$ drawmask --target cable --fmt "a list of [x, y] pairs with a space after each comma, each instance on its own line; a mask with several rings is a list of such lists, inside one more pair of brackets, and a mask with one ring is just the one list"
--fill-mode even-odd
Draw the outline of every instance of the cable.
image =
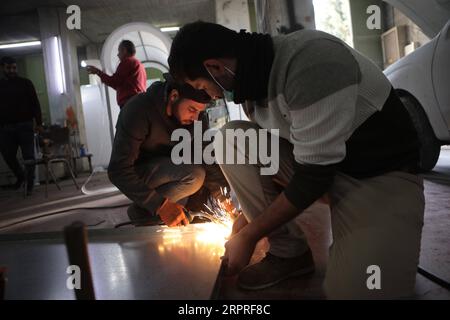
[[128, 206], [131, 204], [129, 203], [125, 203], [127, 204], [123, 204], [114, 206], [91, 207], [77, 207], [61, 210], [48, 213], [33, 217], [22, 220], [5, 225], [1, 226], [0, 225], [0, 230], [1, 230], [14, 226], [28, 222], [56, 215], [78, 210], [95, 210], [110, 209], [114, 209]]
[[137, 220], [132, 220], [120, 223], [114, 226], [114, 228], [119, 228], [123, 226], [129, 225], [133, 225], [137, 227], [140, 226], [150, 226], [161, 225], [163, 224], [162, 221], [154, 221], [150, 219], [139, 219]]
[[419, 265], [417, 269], [417, 272], [431, 281], [450, 291], [450, 283], [443, 279], [428, 271], [424, 269]]
[[82, 193], [86, 195], [95, 195], [109, 193], [113, 192], [118, 191], [118, 188], [114, 186], [110, 187], [107, 187], [96, 190], [89, 190], [87, 189], [87, 185], [96, 172], [104, 172], [105, 170], [101, 167], [95, 167], [81, 188]]

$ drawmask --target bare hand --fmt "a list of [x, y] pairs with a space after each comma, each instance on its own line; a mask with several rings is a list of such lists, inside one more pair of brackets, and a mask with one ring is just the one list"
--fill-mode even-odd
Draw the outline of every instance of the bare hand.
[[157, 214], [159, 215], [161, 219], [167, 226], [172, 227], [184, 225], [188, 225], [189, 221], [185, 215], [183, 206], [173, 202], [166, 200], [161, 207], [157, 210]]
[[234, 222], [232, 228], [231, 236], [235, 235], [236, 234], [244, 227], [248, 224], [248, 222], [245, 216], [241, 213]]
[[94, 74], [98, 75], [101, 71], [97, 68], [94, 66], [88, 65], [90, 66], [85, 67], [87, 68], [87, 72], [90, 74]]
[[254, 240], [245, 233], [241, 232], [232, 237], [225, 245], [225, 253], [222, 258], [227, 266], [227, 274], [231, 276], [236, 274], [240, 272], [243, 268], [247, 266], [253, 254], [256, 245], [256, 241]]

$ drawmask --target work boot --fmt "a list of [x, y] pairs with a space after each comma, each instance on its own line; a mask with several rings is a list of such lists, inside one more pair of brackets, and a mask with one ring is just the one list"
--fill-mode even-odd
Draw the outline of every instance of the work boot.
[[149, 211], [133, 203], [128, 207], [127, 212], [129, 218], [132, 223], [136, 226], [145, 226], [158, 225], [162, 223], [162, 222], [158, 215], [154, 215]]
[[239, 273], [238, 280], [238, 284], [242, 289], [253, 290], [263, 289], [274, 285], [284, 280], [289, 278], [313, 273], [315, 269], [311, 251], [309, 250], [301, 256], [290, 258], [281, 258], [268, 253], [266, 255], [260, 262], [246, 267]]

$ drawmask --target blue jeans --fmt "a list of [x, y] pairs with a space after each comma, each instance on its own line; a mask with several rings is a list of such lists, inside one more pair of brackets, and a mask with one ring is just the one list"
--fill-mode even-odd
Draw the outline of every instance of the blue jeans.
[[26, 176], [28, 186], [31, 188], [34, 182], [34, 174], [35, 164], [27, 164], [25, 173], [17, 158], [17, 152], [19, 147], [20, 147], [23, 159], [26, 160], [35, 160], [34, 145], [34, 137], [33, 122], [29, 122], [25, 122], [0, 126], [0, 151], [7, 165], [19, 181], [24, 181]]

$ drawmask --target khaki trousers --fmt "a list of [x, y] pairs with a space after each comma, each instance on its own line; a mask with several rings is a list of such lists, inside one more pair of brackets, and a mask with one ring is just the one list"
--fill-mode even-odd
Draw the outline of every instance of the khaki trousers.
[[[417, 175], [401, 172], [393, 172], [367, 179], [355, 179], [342, 173], [337, 174], [333, 185], [329, 191], [333, 242], [330, 248], [327, 270], [324, 284], [327, 297], [332, 299], [401, 298], [413, 295], [420, 248], [421, 232], [423, 224], [424, 206], [423, 181]], [[279, 187], [288, 183], [294, 172], [294, 159], [291, 144], [286, 140], [279, 138], [279, 172], [272, 176], [260, 175], [261, 164], [221, 164], [220, 166], [228, 182], [235, 192], [246, 218], [250, 221], [263, 212], [283, 189]], [[293, 257], [303, 254], [308, 248], [306, 238], [295, 218], [269, 235], [270, 253], [280, 257]], [[226, 129], [259, 129], [258, 125], [247, 121], [233, 121], [226, 124], [221, 130], [224, 136]], [[313, 214], [315, 210], [323, 210], [323, 204], [316, 202], [305, 210]], [[236, 153], [248, 148], [232, 146]], [[224, 142], [222, 146], [231, 147]]]

